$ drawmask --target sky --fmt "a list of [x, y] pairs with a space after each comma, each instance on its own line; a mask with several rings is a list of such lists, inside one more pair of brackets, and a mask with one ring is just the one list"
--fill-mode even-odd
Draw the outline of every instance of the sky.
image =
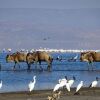
[[100, 0], [0, 0], [0, 49], [7, 48], [11, 48], [15, 50], [24, 48], [26, 49], [39, 48], [41, 47], [46, 48], [50, 48], [61, 49], [59, 48], [66, 49], [100, 49], [99, 43], [100, 41]]

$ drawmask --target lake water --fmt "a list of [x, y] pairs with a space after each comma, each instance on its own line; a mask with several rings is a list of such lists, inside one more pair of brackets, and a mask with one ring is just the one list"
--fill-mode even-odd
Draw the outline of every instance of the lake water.
[[[46, 71], [47, 65], [47, 64], [43, 62], [42, 65], [42, 66], [44, 70], [43, 72], [38, 70], [36, 72], [34, 65], [34, 63], [31, 68], [32, 70], [28, 72], [26, 69], [27, 69], [27, 64], [25, 63], [20, 63], [21, 68], [19, 69], [16, 65], [16, 71], [12, 71], [12, 70], [14, 63], [6, 63], [5, 59], [6, 55], [6, 53], [0, 53], [0, 62], [2, 67], [1, 68], [0, 74], [0, 78], [3, 82], [3, 86], [0, 90], [0, 92], [6, 92], [23, 91], [27, 91], [28, 89], [28, 85], [29, 83], [32, 79], [35, 74], [36, 76], [36, 81], [35, 90], [42, 90], [49, 89], [53, 89], [54, 85], [58, 83], [58, 79], [63, 78], [64, 78], [65, 74], [70, 80], [73, 76], [73, 74], [76, 78], [76, 80], [72, 87], [76, 87], [80, 80], [83, 80], [84, 82], [84, 87], [88, 87], [91, 82], [91, 81], [95, 80], [96, 75], [97, 76], [100, 77], [100, 63], [95, 62], [94, 64], [95, 68], [95, 71], [88, 71], [87, 63], [85, 62], [81, 62], [78, 60], [76, 62], [68, 62], [68, 59], [77, 55], [78, 55], [78, 59], [79, 59], [80, 54], [78, 53], [51, 53], [54, 59], [56, 59], [58, 55], [64, 59], [65, 60], [60, 61], [54, 60], [52, 66], [52, 71], [50, 72]], [[100, 83], [99, 81], [98, 87], [100, 87]]]

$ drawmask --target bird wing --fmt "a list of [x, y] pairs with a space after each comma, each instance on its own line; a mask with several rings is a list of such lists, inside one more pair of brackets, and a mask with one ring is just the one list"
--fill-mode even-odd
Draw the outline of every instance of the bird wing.
[[69, 83], [66, 83], [66, 87], [69, 92], [70, 92], [70, 88]]
[[2, 87], [2, 82], [1, 80], [0, 87], [1, 89]]
[[76, 89], [76, 92], [78, 92], [82, 86], [82, 84], [79, 84]]
[[32, 91], [34, 88], [34, 83], [31, 83], [29, 86], [29, 90]]
[[60, 87], [60, 85], [58, 83], [57, 86], [56, 84], [53, 90], [53, 91], [57, 91]]
[[69, 80], [68, 82], [70, 87], [73, 85], [74, 81], [75, 80]]
[[96, 87], [97, 83], [97, 81], [93, 81], [91, 87]]
[[30, 84], [29, 82], [28, 87], [30, 87], [32, 83], [30, 80]]

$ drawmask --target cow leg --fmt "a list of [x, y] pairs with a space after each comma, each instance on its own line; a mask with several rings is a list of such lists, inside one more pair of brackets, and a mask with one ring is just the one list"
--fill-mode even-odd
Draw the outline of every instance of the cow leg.
[[90, 69], [89, 66], [90, 68], [90, 63], [88, 61], [88, 72]]
[[48, 65], [47, 69], [50, 73], [51, 69], [51, 67], [52, 66]]
[[30, 70], [31, 64], [29, 62], [28, 66], [28, 70]]
[[94, 62], [88, 62], [88, 71], [90, 66], [92, 68], [92, 72], [94, 70], [93, 63]]
[[39, 66], [42, 71], [43, 71], [43, 69], [41, 65], [41, 61], [39, 61]]
[[94, 70], [94, 66], [92, 61], [91, 64], [92, 72]]
[[90, 61], [88, 61], [88, 71], [92, 69], [89, 68], [92, 68], [92, 62]]
[[51, 63], [49, 61], [48, 64], [47, 70], [50, 72], [51, 70]]
[[16, 61], [14, 66], [13, 69], [14, 71], [17, 63], [17, 62]]
[[35, 70], [37, 70], [37, 61], [35, 61]]
[[30, 66], [31, 66], [29, 62], [27, 62], [28, 67], [27, 70], [30, 70]]
[[17, 63], [19, 67], [20, 70], [20, 65], [21, 64]]

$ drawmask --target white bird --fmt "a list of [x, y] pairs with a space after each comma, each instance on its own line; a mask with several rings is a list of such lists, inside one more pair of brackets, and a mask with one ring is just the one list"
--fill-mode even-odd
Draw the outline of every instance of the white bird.
[[70, 93], [70, 84], [69, 84], [67, 76], [66, 75], [64, 79], [61, 79], [61, 82], [59, 82], [63, 84], [61, 85], [62, 87], [66, 86], [67, 89]]
[[61, 79], [58, 80], [59, 83], [64, 82], [66, 82], [68, 78], [67, 77], [66, 75], [65, 78]]
[[64, 79], [59, 79], [59, 83], [55, 85], [54, 89], [53, 90], [54, 93], [56, 91], [60, 89], [58, 88], [64, 88], [62, 87], [66, 86], [67, 90], [70, 91], [70, 87], [68, 81], [65, 79], [67, 78], [66, 75]]
[[96, 87], [98, 83], [99, 79], [100, 78], [96, 77], [96, 81], [95, 79], [90, 85], [89, 88]]
[[78, 56], [77, 54], [76, 56], [72, 59], [77, 60]]
[[76, 92], [78, 92], [80, 90], [83, 85], [83, 81], [79, 81], [81, 82], [77, 85]]
[[59, 90], [60, 86], [60, 83], [58, 84], [56, 84], [53, 90], [54, 93], [56, 91]]
[[59, 83], [55, 85], [54, 89], [53, 90], [54, 93], [55, 91], [59, 90], [59, 88], [63, 87], [65, 85], [66, 81], [65, 80], [59, 79]]
[[2, 87], [2, 81], [1, 79], [0, 86], [0, 90]]
[[34, 76], [33, 79], [34, 80], [30, 82], [28, 86], [30, 92], [34, 89], [36, 81], [36, 76]]
[[69, 93], [70, 91], [70, 86], [68, 82], [65, 84], [65, 85], [68, 91]]
[[70, 87], [71, 87], [76, 79], [73, 75], [73, 79], [69, 80], [68, 81]]

